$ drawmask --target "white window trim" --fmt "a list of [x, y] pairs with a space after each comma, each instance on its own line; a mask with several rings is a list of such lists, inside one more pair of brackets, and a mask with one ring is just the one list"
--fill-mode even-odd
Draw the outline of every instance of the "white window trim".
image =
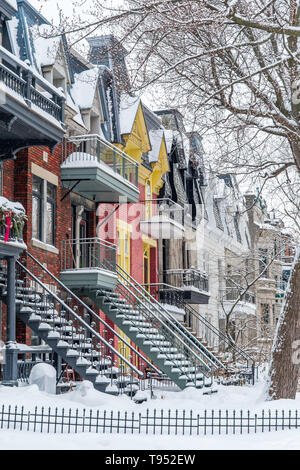
[[42, 213], [43, 213], [42, 227], [43, 226], [42, 234], [43, 240], [39, 240], [33, 237], [31, 238], [32, 245], [36, 247], [52, 253], [59, 254], [59, 250], [54, 246], [56, 245], [51, 245], [46, 242], [46, 237], [45, 228], [47, 225], [47, 183], [49, 183], [57, 187], [58, 187], [58, 177], [52, 173], [37, 165], [32, 162], [32, 174], [42, 179], [43, 189], [43, 194], [44, 196], [42, 200], [43, 209]]

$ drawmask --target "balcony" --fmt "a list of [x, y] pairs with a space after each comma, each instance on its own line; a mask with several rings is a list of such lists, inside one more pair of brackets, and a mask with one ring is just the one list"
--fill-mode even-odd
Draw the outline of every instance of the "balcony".
[[114, 289], [117, 283], [116, 262], [116, 246], [103, 240], [95, 238], [83, 239], [66, 240], [62, 242], [61, 257], [61, 281], [70, 288], [78, 290], [92, 289], [96, 289], [100, 287], [111, 290]]
[[120, 198], [126, 198], [129, 203], [137, 202], [139, 198], [138, 181], [138, 164], [126, 154], [113, 145], [103, 139], [97, 135], [84, 135], [80, 136], [73, 136], [65, 140], [62, 150], [62, 154], [61, 177], [63, 186], [71, 191], [75, 191], [84, 196], [96, 202], [109, 203], [118, 203]]
[[167, 284], [161, 283], [156, 284], [144, 285], [145, 289], [157, 300], [168, 310], [170, 314], [174, 316], [177, 320], [183, 322], [185, 318], [185, 314], [184, 305], [185, 302], [184, 297], [184, 290]]
[[239, 299], [238, 303], [235, 306], [234, 311], [236, 315], [243, 315], [241, 316], [250, 315], [255, 315], [256, 311], [256, 305], [255, 296], [253, 292], [247, 292], [241, 296], [241, 292], [236, 288], [228, 287], [221, 295], [223, 307], [226, 313], [229, 313], [235, 302]]
[[183, 239], [185, 231], [184, 224], [184, 208], [170, 199], [155, 199], [145, 201], [144, 212], [140, 225], [141, 232], [154, 239]]
[[24, 224], [27, 219], [23, 206], [19, 203], [14, 203], [3, 197], [0, 197], [0, 259], [8, 255], [20, 254], [26, 247], [26, 246], [23, 240], [23, 230]]
[[32, 146], [48, 146], [51, 150], [60, 142], [64, 134], [64, 94], [58, 90], [37, 73], [26, 63], [20, 60], [0, 45], [0, 118], [1, 122], [0, 131], [1, 150], [0, 155], [1, 160], [11, 159], [18, 150]]
[[209, 292], [209, 283], [208, 278], [206, 275], [195, 269], [189, 269], [185, 270], [181, 269], [165, 270], [162, 276], [164, 282], [168, 285], [180, 290], [182, 292], [181, 296], [182, 296], [183, 303], [190, 304], [208, 304], [210, 295]]

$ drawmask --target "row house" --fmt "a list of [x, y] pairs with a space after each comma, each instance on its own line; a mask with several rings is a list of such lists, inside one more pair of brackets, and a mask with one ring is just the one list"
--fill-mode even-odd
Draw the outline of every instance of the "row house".
[[[2, 21], [0, 81], [3, 98], [1, 102], [2, 219], [1, 258], [1, 337], [6, 343], [6, 361], [2, 370], [3, 382], [14, 386], [20, 378], [27, 379], [30, 369], [38, 359], [50, 362], [56, 367], [59, 381], [62, 375], [91, 380], [97, 389], [117, 394], [122, 389], [132, 392], [145, 370], [166, 375], [180, 388], [211, 386], [215, 370], [223, 366], [183, 321], [179, 321], [164, 305], [158, 293], [153, 295], [151, 288], [159, 283], [159, 268], [161, 233], [173, 232], [164, 238], [171, 241], [178, 232], [191, 232], [188, 243], [194, 242], [198, 216], [194, 197], [201, 198], [196, 172], [199, 164], [191, 165], [188, 158], [190, 137], [180, 131], [171, 136], [163, 128], [163, 118], [168, 112], [154, 114], [139, 99], [131, 94], [125, 63], [126, 51], [110, 36], [89, 38], [90, 51], [88, 61], [68, 46], [65, 37], [51, 37], [51, 24], [25, 0], [1, 1]], [[162, 191], [166, 182], [174, 178], [182, 182], [174, 188], [173, 197], [183, 188], [192, 207], [188, 212], [188, 227], [176, 221], [170, 212], [162, 213], [166, 198]], [[186, 299], [207, 302], [208, 290], [205, 276], [198, 281], [204, 284], [194, 290], [185, 273], [181, 272], [187, 287]], [[165, 265], [162, 271], [197, 267], [195, 252], [182, 247], [179, 265]]]
[[254, 193], [245, 194], [250, 223], [250, 234], [252, 243], [253, 277], [257, 277], [258, 279], [254, 287], [257, 310], [256, 342], [253, 345], [253, 353], [258, 354], [259, 357], [266, 360], [269, 358], [273, 341], [275, 330], [282, 306], [295, 254], [295, 241], [293, 235], [285, 229], [283, 221], [277, 218], [274, 211], [269, 212], [265, 201], [258, 195]]

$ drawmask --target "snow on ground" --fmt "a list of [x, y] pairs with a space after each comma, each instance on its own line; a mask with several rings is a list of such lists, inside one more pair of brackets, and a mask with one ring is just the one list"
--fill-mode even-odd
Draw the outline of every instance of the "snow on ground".
[[[249, 410], [253, 412], [264, 410], [294, 410], [300, 407], [300, 393], [295, 400], [281, 400], [273, 402], [266, 402], [264, 392], [264, 381], [253, 387], [248, 386], [240, 387], [215, 385], [218, 393], [208, 396], [203, 396], [203, 390], [186, 389], [180, 392], [161, 391], [155, 390], [156, 399], [151, 400], [149, 392], [138, 392], [148, 397], [147, 402], [140, 405], [136, 404], [126, 396], [114, 397], [95, 391], [90, 382], [83, 382], [77, 390], [57, 396], [50, 395], [39, 391], [36, 385], [12, 389], [0, 386], [0, 405], [24, 406], [25, 410], [34, 410], [35, 406], [39, 407], [64, 408], [68, 410], [97, 409], [101, 411], [122, 410], [142, 412], [148, 409], [194, 410], [196, 412], [204, 410]], [[125, 435], [116, 440], [116, 435], [80, 433], [71, 435], [30, 433], [25, 431], [21, 432], [0, 430], [0, 449], [86, 449], [109, 450], [140, 449], [144, 450], [201, 449], [300, 449], [300, 430], [291, 430], [239, 435], [220, 435], [195, 436]]]
[[0, 450], [99, 450], [104, 452], [111, 450], [226, 450], [300, 450], [300, 431], [280, 431], [276, 432], [252, 435], [220, 436], [203, 436], [193, 437], [187, 436], [133, 435], [121, 435], [119, 436], [107, 434], [103, 435], [99, 434], [79, 433], [75, 435], [44, 434], [34, 433], [7, 431], [0, 431]]

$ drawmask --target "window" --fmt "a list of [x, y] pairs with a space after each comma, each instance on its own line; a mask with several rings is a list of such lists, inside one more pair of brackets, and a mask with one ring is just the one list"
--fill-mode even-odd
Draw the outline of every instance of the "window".
[[35, 176], [33, 177], [32, 198], [32, 237], [39, 240], [42, 240], [42, 216], [43, 184], [43, 180]]
[[267, 304], [261, 304], [261, 314], [264, 325], [267, 326], [269, 325], [269, 319], [270, 321], [269, 315], [270, 311], [269, 309], [269, 305]]
[[237, 212], [234, 216], [234, 224], [236, 233], [237, 241], [240, 243], [242, 243], [242, 240], [240, 231], [239, 226], [239, 215]]
[[267, 256], [268, 254], [268, 250], [266, 249], [261, 249], [263, 248], [259, 249], [259, 273], [263, 275], [261, 276], [264, 278], [269, 278], [268, 269], [266, 269], [268, 262]]
[[46, 243], [51, 245], [55, 245], [55, 215], [56, 201], [55, 203], [56, 195], [56, 190], [55, 186], [49, 183], [47, 183], [47, 198], [46, 205], [47, 209], [46, 216]]
[[213, 210], [217, 228], [218, 228], [223, 231], [224, 231], [224, 227], [222, 222], [220, 210], [219, 206], [216, 200], [214, 200], [213, 203]]
[[55, 245], [55, 235], [56, 191], [56, 187], [48, 182], [36, 176], [33, 177], [32, 198], [32, 238], [34, 238], [50, 245]]
[[146, 217], [147, 219], [151, 218], [152, 214], [152, 193], [151, 182], [147, 180], [145, 189], [146, 209]]

